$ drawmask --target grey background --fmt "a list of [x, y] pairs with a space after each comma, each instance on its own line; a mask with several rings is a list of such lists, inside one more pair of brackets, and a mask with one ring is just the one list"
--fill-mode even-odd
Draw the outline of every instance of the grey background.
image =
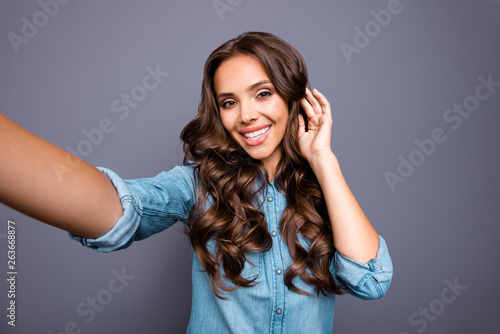
[[[297, 48], [307, 60], [311, 83], [331, 100], [334, 115], [333, 148], [341, 163], [347, 181], [375, 228], [387, 240], [395, 269], [393, 283], [386, 296], [379, 301], [363, 301], [347, 295], [337, 298], [334, 332], [339, 333], [499, 333], [500, 325], [498, 314], [499, 198], [500, 86], [454, 131], [443, 119], [444, 111], [473, 94], [480, 75], [500, 82], [500, 2], [491, 0], [467, 1], [401, 0], [402, 11], [348, 62], [339, 45], [343, 42], [354, 44], [355, 27], [363, 28], [373, 18], [369, 11], [386, 9], [389, 1], [275, 1], [221, 0], [232, 8], [219, 17], [212, 1], [76, 1], [60, 6], [59, 10], [16, 54], [6, 35], [11, 32], [21, 35], [22, 17], [32, 18], [41, 8], [37, 1], [6, 1], [0, 3], [0, 111], [33, 133], [61, 147], [75, 147], [85, 138], [81, 131], [95, 129], [103, 118], [110, 118], [115, 128], [84, 158], [92, 164], [111, 168], [125, 178], [148, 177], [181, 163], [180, 130], [197, 112], [203, 64], [210, 52], [225, 41], [245, 31], [258, 30], [275, 33]], [[76, 322], [83, 333], [184, 333], [187, 327], [191, 299], [189, 246], [180, 224], [122, 251], [104, 255], [93, 252], [67, 238], [66, 233], [36, 221], [0, 205], [0, 277], [6, 277], [7, 247], [5, 236], [8, 218], [17, 222], [17, 327], [7, 326], [6, 279], [0, 279], [0, 333], [61, 333], [68, 322]], [[392, 192], [383, 176], [385, 171], [397, 172], [399, 154], [407, 159], [417, 147], [413, 140], [428, 138], [434, 128], [442, 128], [448, 138], [402, 183], [397, 183]], [[141, 83], [147, 68], [157, 66], [170, 75], [121, 121], [110, 107], [112, 101]], [[136, 277], [89, 323], [75, 312], [78, 305], [107, 287], [114, 269]], [[468, 287], [450, 304], [440, 302], [442, 289], [455, 280]], [[411, 314], [431, 305], [438, 314], [426, 326], [409, 321]]]

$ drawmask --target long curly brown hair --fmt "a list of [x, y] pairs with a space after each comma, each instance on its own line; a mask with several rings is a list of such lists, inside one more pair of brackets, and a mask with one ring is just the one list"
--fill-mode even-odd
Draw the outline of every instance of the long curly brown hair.
[[[274, 178], [275, 186], [286, 195], [287, 205], [279, 224], [280, 233], [289, 250], [292, 261], [285, 274], [285, 284], [294, 292], [310, 295], [292, 282], [299, 275], [306, 283], [315, 286], [317, 293], [344, 294], [344, 289], [336, 284], [329, 270], [334, 252], [331, 227], [323, 195], [318, 182], [308, 163], [300, 153], [298, 141], [298, 114], [303, 112], [298, 100], [305, 97], [305, 89], [308, 83], [307, 69], [304, 60], [297, 50], [281, 39], [271, 34], [258, 32], [248, 32], [228, 41], [212, 52], [205, 64], [198, 115], [182, 130], [181, 137], [184, 143], [184, 163], [195, 166], [197, 202], [190, 216], [190, 227], [187, 231], [193, 249], [210, 278], [213, 292], [219, 298], [224, 298], [219, 291], [231, 291], [239, 287], [249, 287], [255, 284], [254, 279], [240, 277], [246, 261], [245, 253], [264, 252], [271, 248], [272, 241], [264, 215], [260, 209], [259, 194], [265, 186], [268, 176], [260, 161], [252, 159], [225, 130], [221, 121], [214, 89], [214, 74], [222, 63], [237, 55], [247, 55], [256, 59], [263, 67], [280, 95], [289, 101], [289, 114], [286, 132], [282, 142], [283, 154]], [[299, 241], [299, 234], [310, 244], [309, 250], [305, 249]], [[216, 245], [210, 252], [207, 246], [209, 241]], [[223, 278], [231, 281], [235, 286], [225, 285]]]

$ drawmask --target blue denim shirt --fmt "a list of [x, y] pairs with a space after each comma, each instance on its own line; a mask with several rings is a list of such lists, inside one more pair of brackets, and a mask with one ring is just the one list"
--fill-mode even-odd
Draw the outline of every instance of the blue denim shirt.
[[[285, 196], [276, 189], [272, 183], [268, 183], [265, 190], [263, 210], [273, 242], [272, 249], [263, 253], [249, 253], [241, 274], [244, 278], [255, 279], [256, 285], [248, 288], [240, 287], [234, 291], [225, 293], [226, 300], [217, 299], [211, 290], [210, 279], [192, 250], [192, 307], [188, 333], [332, 333], [335, 303], [335, 295], [317, 297], [314, 287], [307, 284], [298, 276], [294, 281], [295, 285], [314, 296], [299, 294], [288, 289], [284, 282], [284, 273], [291, 262], [291, 258], [287, 246], [281, 238], [278, 225], [281, 215], [287, 204]], [[99, 252], [108, 252], [128, 247], [133, 241], [144, 239], [173, 225], [178, 221], [187, 224], [189, 213], [195, 202], [193, 166], [178, 166], [170, 171], [161, 173], [154, 177], [124, 181], [119, 176], [109, 169], [100, 168], [113, 182], [122, 203], [124, 214], [117, 222], [111, 231], [96, 239], [87, 239], [72, 234], [72, 238]], [[392, 263], [384, 238], [380, 237], [379, 249], [376, 257], [364, 264], [348, 258], [337, 252], [332, 260], [330, 268], [331, 273], [338, 284], [348, 288], [348, 293], [363, 299], [377, 299], [383, 297], [389, 287], [392, 277]], [[225, 285], [233, 285], [228, 280]]]

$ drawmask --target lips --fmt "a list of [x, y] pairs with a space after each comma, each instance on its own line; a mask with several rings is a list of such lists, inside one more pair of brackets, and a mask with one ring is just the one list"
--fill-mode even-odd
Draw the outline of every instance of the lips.
[[271, 125], [266, 125], [268, 126], [260, 126], [254, 127], [240, 131], [240, 134], [247, 145], [251, 146], [255, 146], [259, 145], [264, 142], [267, 138], [269, 134], [269, 130], [271, 129]]
[[265, 133], [269, 130], [271, 126], [270, 125], [255, 131], [243, 133], [242, 134], [245, 138], [254, 140], [258, 138], [260, 136]]

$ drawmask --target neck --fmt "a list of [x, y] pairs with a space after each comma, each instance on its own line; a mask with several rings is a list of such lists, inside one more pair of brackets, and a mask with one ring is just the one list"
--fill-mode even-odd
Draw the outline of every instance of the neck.
[[272, 155], [266, 158], [261, 160], [262, 164], [268, 175], [269, 180], [271, 183], [276, 174], [277, 168], [282, 157], [282, 150], [281, 145]]
[[276, 174], [277, 168], [278, 163], [271, 163], [263, 161], [263, 166], [267, 173], [269, 183], [270, 182], [272, 182]]

